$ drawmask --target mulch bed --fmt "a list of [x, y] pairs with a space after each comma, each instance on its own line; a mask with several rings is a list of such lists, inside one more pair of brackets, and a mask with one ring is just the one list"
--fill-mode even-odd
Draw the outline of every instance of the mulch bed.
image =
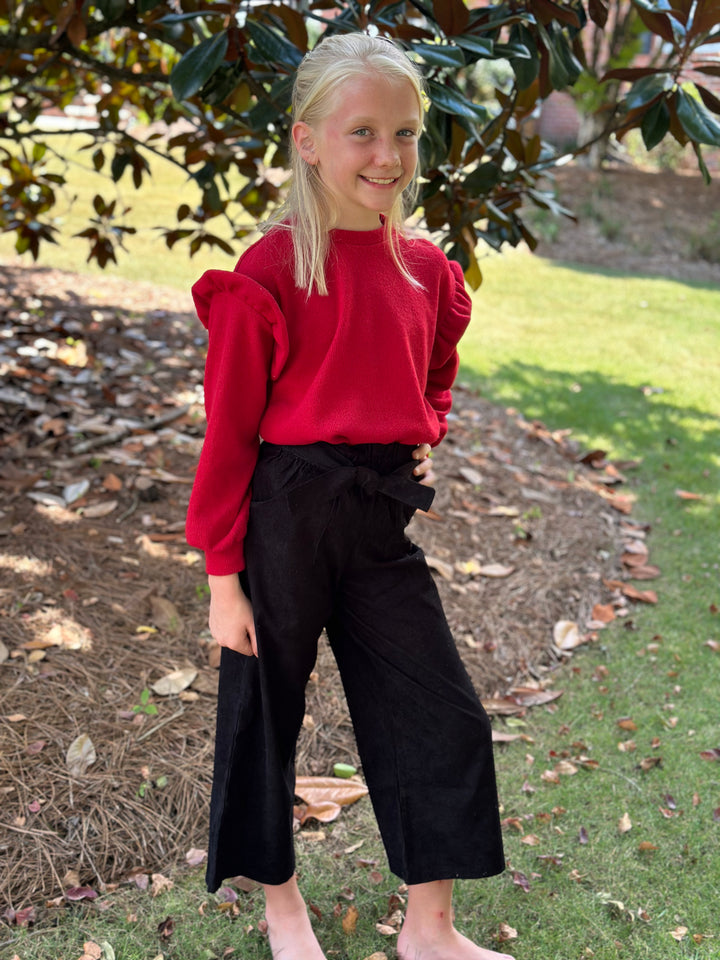
[[[1, 342], [0, 562], [2, 566], [0, 656], [0, 799], [1, 899], [15, 908], [85, 885], [99, 889], [137, 869], [156, 873], [182, 861], [188, 849], [205, 846], [217, 676], [217, 652], [206, 629], [206, 597], [201, 557], [183, 542], [184, 515], [203, 431], [201, 393], [203, 336], [187, 298], [139, 283], [71, 276], [54, 270], [0, 266], [4, 338]], [[435, 454], [437, 497], [431, 513], [414, 518], [409, 532], [430, 558], [451, 625], [473, 681], [494, 714], [523, 711], [540, 696], [562, 654], [553, 643], [553, 625], [560, 620], [576, 621], [581, 633], [600, 629], [592, 610], [598, 602], [625, 603], [602, 582], [618, 576], [627, 499], [618, 494], [618, 478], [603, 463], [582, 464], [567, 438], [492, 405], [469, 390], [458, 388], [449, 437]], [[299, 773], [328, 775], [337, 761], [359, 765], [339, 678], [324, 642], [308, 692], [307, 716], [298, 754]], [[193, 681], [166, 695], [151, 690], [160, 677], [185, 669]], [[105, 444], [113, 431], [123, 436]]]

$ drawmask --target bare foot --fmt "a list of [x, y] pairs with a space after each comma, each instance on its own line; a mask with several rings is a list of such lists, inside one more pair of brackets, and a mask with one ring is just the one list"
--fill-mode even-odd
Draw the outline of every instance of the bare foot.
[[441, 931], [435, 936], [430, 938], [417, 936], [403, 927], [398, 940], [397, 949], [399, 960], [514, 960], [511, 955], [483, 948], [477, 945], [453, 928]]
[[306, 906], [294, 878], [289, 883], [278, 887], [265, 887], [266, 895], [266, 919], [268, 926], [268, 934], [273, 960], [327, 960], [315, 935]]

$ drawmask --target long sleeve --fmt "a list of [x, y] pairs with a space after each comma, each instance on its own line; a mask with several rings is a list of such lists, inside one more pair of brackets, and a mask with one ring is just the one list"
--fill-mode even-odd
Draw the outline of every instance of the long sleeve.
[[247, 526], [251, 480], [259, 449], [259, 426], [267, 403], [269, 384], [278, 376], [287, 357], [287, 333], [284, 318], [275, 301], [263, 287], [250, 278], [226, 271], [212, 270], [205, 273], [192, 290], [199, 317], [208, 330], [209, 342], [205, 373], [205, 398], [207, 430], [190, 500], [186, 525], [187, 542], [205, 551], [207, 573], [226, 576], [244, 568], [243, 542]]
[[434, 446], [442, 440], [447, 432], [447, 417], [452, 405], [451, 388], [457, 374], [459, 363], [457, 345], [470, 322], [472, 303], [465, 289], [463, 273], [459, 264], [453, 261], [449, 261], [450, 270], [452, 275], [449, 303], [443, 315], [439, 318], [429, 368], [425, 396], [437, 415], [440, 429], [440, 434]]

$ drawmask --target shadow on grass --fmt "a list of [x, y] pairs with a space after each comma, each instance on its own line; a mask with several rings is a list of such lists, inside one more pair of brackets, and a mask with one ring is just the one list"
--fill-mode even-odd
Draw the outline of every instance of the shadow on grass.
[[480, 376], [468, 366], [461, 367], [461, 378], [493, 401], [517, 409], [525, 418], [542, 420], [550, 429], [572, 429], [574, 438], [583, 445], [596, 443], [606, 449], [609, 458], [642, 460], [642, 480], [653, 482], [665, 476], [676, 487], [690, 487], [698, 492], [716, 495], [718, 488], [720, 457], [720, 419], [707, 411], [674, 403], [672, 393], [650, 383], [639, 385], [625, 383], [592, 370], [577, 374], [514, 361], [499, 367], [489, 376]]

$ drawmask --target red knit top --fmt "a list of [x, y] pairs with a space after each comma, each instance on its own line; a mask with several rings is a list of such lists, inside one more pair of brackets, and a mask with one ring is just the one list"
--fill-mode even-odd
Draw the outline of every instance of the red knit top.
[[409, 271], [423, 286], [416, 289], [401, 275], [389, 254], [382, 227], [371, 231], [331, 230], [331, 246], [326, 267], [328, 295], [310, 294], [294, 285], [292, 235], [285, 227], [275, 227], [242, 255], [234, 271], [208, 270], [191, 289], [199, 317], [210, 333], [204, 381], [207, 430], [188, 510], [186, 533], [188, 542], [205, 551], [208, 574], [228, 575], [244, 568], [243, 541], [248, 519], [251, 479], [257, 459], [260, 437], [275, 444], [344, 443], [439, 443], [447, 431], [446, 417], [451, 405], [450, 389], [459, 365], [456, 346], [469, 321], [471, 308], [460, 267], [425, 239], [402, 240], [402, 254]]

